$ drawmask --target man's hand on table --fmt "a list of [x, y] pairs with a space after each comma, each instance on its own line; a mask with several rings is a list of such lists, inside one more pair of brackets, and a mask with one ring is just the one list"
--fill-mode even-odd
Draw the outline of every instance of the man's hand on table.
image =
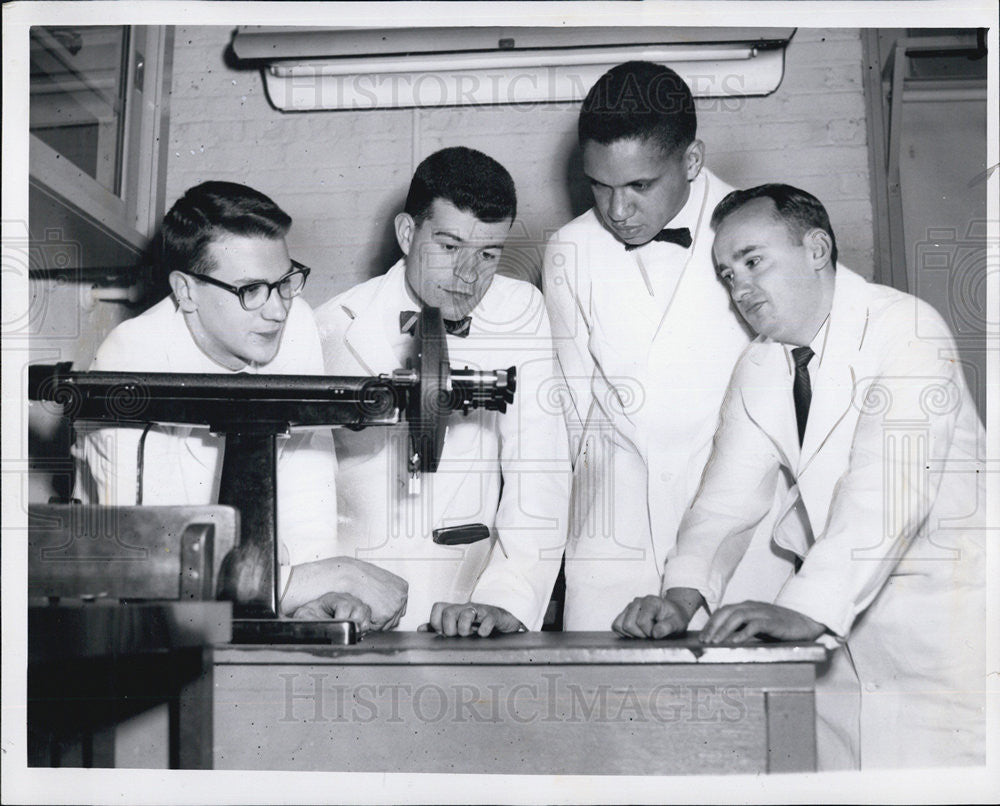
[[334, 592], [328, 592], [322, 596], [307, 603], [297, 608], [292, 614], [292, 619], [311, 620], [322, 620], [331, 619], [341, 621], [353, 621], [359, 632], [363, 633], [372, 629], [372, 615], [371, 608], [363, 602], [350, 594]]
[[296, 565], [292, 569], [281, 603], [282, 613], [292, 615], [305, 605], [313, 605], [311, 613], [326, 606], [319, 601], [328, 595], [349, 595], [369, 608], [371, 629], [386, 630], [396, 627], [406, 610], [408, 584], [403, 578], [369, 563], [347, 557], [336, 557]]
[[356, 588], [350, 592], [371, 607], [372, 615], [372, 628], [376, 630], [389, 630], [396, 627], [406, 610], [408, 585], [405, 579], [364, 561], [357, 561], [356, 572], [358, 576]]
[[796, 611], [776, 605], [752, 601], [747, 602], [720, 607], [711, 617], [699, 635], [703, 643], [719, 643], [723, 642], [742, 643], [758, 635], [765, 635], [776, 639], [792, 641], [813, 641], [826, 631], [825, 626]]
[[505, 609], [495, 606], [471, 602], [460, 604], [437, 602], [432, 608], [429, 623], [421, 627], [420, 631], [432, 631], [448, 636], [466, 636], [477, 635], [481, 637], [489, 636], [493, 632], [506, 633], [517, 632], [524, 629], [524, 625]]
[[651, 595], [636, 598], [617, 616], [612, 624], [612, 630], [625, 637], [660, 639], [684, 631], [694, 614], [704, 601], [700, 593], [693, 589], [675, 588], [669, 590], [662, 596]]

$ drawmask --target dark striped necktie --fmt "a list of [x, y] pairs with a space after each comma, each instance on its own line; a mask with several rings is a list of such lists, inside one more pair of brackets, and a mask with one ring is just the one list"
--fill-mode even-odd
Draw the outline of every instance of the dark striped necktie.
[[793, 386], [793, 394], [798, 430], [799, 442], [801, 447], [806, 428], [811, 400], [811, 383], [807, 366], [814, 354], [814, 350], [806, 346], [792, 349], [792, 354], [795, 364], [795, 376]]
[[[469, 335], [471, 324], [471, 316], [466, 316], [460, 319], [456, 320], [443, 319], [443, 322], [447, 333], [461, 338], [465, 338]], [[419, 315], [418, 311], [401, 311], [399, 316], [400, 326], [400, 333], [413, 335]]]

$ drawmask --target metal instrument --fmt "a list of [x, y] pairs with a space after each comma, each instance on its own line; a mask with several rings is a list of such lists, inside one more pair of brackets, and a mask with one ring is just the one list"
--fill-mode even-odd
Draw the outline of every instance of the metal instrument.
[[453, 411], [467, 412], [480, 408], [502, 412], [514, 401], [516, 367], [495, 371], [456, 370], [449, 367], [445, 331], [439, 309], [423, 308], [416, 327], [416, 366], [373, 377], [232, 375], [153, 373], [72, 372], [69, 364], [29, 366], [29, 399], [60, 403], [63, 415], [75, 420], [99, 421], [119, 425], [161, 423], [206, 426], [226, 440], [218, 503], [237, 507], [241, 516], [240, 540], [222, 563], [217, 588], [219, 598], [232, 600], [236, 617], [274, 619], [278, 614], [278, 573], [276, 521], [276, 438], [298, 427], [347, 427], [355, 429], [408, 421], [410, 446], [408, 463], [411, 476], [438, 469], [447, 420]]

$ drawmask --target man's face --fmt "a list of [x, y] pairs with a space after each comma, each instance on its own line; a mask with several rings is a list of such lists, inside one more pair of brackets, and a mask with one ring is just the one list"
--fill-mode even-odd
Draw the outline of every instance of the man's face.
[[755, 199], [724, 219], [718, 228], [713, 246], [713, 257], [718, 275], [728, 288], [734, 302], [747, 323], [758, 333], [780, 342], [801, 345], [809, 344], [829, 310], [829, 298], [825, 296], [824, 286], [833, 273], [819, 271], [813, 247], [806, 245], [812, 234], [798, 242], [786, 224], [777, 218], [773, 202], [769, 199]]
[[651, 240], [681, 209], [688, 199], [690, 183], [697, 175], [702, 165], [702, 144], [696, 140], [685, 148], [666, 155], [656, 142], [646, 139], [621, 139], [605, 145], [589, 140], [583, 144], [583, 170], [590, 182], [598, 214], [605, 227], [623, 243], [641, 245]]
[[405, 278], [410, 291], [426, 306], [440, 308], [445, 319], [459, 319], [470, 313], [481, 300], [489, 288], [499, 264], [503, 245], [512, 223], [510, 219], [491, 223], [481, 221], [471, 213], [460, 209], [444, 199], [436, 199], [432, 204], [429, 214], [418, 226], [409, 214], [402, 213], [396, 218], [397, 237], [405, 258]]
[[[244, 310], [237, 295], [188, 275], [190, 295], [187, 305], [181, 299], [180, 304], [188, 315], [193, 336], [201, 349], [217, 362], [231, 369], [239, 369], [248, 364], [265, 365], [274, 358], [279, 348], [291, 301], [283, 299], [274, 288], [263, 307], [250, 311]], [[256, 282], [274, 282], [291, 271], [291, 262], [284, 239], [226, 235], [212, 241], [206, 249], [215, 267], [209, 274], [213, 278], [237, 287]]]

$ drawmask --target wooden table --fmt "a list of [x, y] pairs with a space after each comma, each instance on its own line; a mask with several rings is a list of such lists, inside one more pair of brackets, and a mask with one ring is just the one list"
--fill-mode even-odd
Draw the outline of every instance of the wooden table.
[[227, 602], [85, 602], [78, 600], [28, 607], [27, 723], [30, 766], [210, 768], [212, 752], [212, 680], [211, 645], [231, 639], [231, 604]]
[[484, 773], [607, 774], [749, 773], [815, 770], [814, 665], [825, 659], [827, 650], [816, 644], [760, 643], [739, 647], [704, 647], [693, 637], [656, 641], [625, 640], [609, 633], [533, 633], [486, 638], [458, 639], [419, 633], [372, 634], [353, 646], [216, 646], [214, 653], [214, 768], [243, 769]]

